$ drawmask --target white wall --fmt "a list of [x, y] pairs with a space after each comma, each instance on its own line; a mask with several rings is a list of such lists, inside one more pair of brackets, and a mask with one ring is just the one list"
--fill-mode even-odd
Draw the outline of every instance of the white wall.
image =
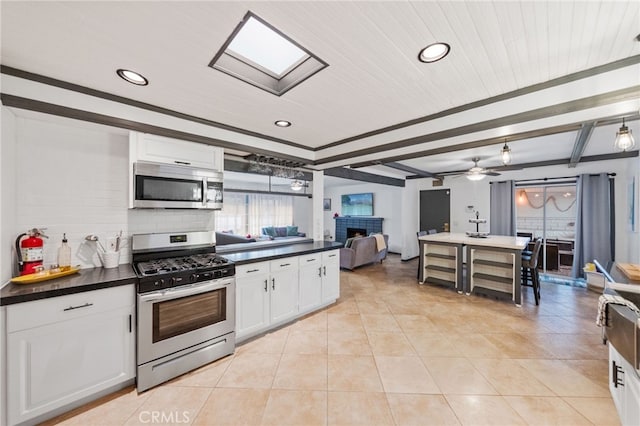
[[0, 282], [3, 283], [10, 279], [12, 275], [12, 252], [15, 224], [16, 219], [15, 214], [16, 210], [15, 205], [15, 172], [16, 168], [14, 159], [15, 153], [15, 145], [16, 119], [13, 113], [7, 108], [3, 106], [1, 109], [1, 121], [2, 125], [0, 147], [0, 250]]
[[383, 218], [383, 232], [389, 235], [389, 251], [399, 253], [403, 251], [403, 228], [402, 223], [403, 219], [400, 210], [402, 203], [404, 188], [378, 184], [368, 183], [360, 183], [354, 180], [354, 184], [348, 184], [341, 186], [324, 187], [324, 198], [330, 198], [332, 207], [331, 211], [325, 211], [323, 220], [325, 230], [329, 230], [333, 240], [335, 240], [335, 222], [333, 218], [334, 211], [342, 215], [340, 208], [341, 199], [341, 195], [356, 193], [372, 192], [374, 195], [374, 217]]
[[[4, 283], [11, 277], [12, 269], [12, 251], [11, 234], [15, 221], [15, 181], [14, 172], [15, 168], [13, 160], [15, 147], [15, 117], [11, 111], [5, 107], [1, 107], [1, 122], [0, 159], [0, 282]], [[6, 366], [6, 309], [3, 305], [0, 309], [0, 424], [7, 424], [6, 413], [6, 379], [7, 375]]]

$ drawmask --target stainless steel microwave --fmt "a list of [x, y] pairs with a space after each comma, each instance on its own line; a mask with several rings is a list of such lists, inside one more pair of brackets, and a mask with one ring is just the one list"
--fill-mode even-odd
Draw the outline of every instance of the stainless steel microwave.
[[133, 166], [133, 208], [168, 208], [191, 209], [221, 209], [223, 204], [223, 176], [222, 172], [206, 169], [201, 169], [192, 167], [148, 162], [135, 162]]

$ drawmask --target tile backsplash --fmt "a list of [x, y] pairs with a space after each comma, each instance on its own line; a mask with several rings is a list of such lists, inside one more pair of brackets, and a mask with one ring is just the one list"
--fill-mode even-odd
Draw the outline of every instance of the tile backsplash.
[[68, 126], [20, 117], [17, 121], [15, 170], [16, 178], [15, 223], [13, 241], [2, 243], [14, 245], [16, 236], [34, 227], [47, 228], [44, 249], [44, 261], [47, 266], [57, 262], [57, 252], [65, 232], [72, 250], [72, 265], [79, 265], [84, 268], [101, 266], [95, 242], [86, 241], [85, 236], [92, 234], [96, 235], [105, 247], [121, 230], [125, 236], [119, 263], [130, 262], [129, 240], [131, 235], [137, 233], [203, 230], [214, 230], [215, 216], [214, 211], [140, 209], [128, 210], [128, 136], [126, 132], [114, 133], [98, 128]]

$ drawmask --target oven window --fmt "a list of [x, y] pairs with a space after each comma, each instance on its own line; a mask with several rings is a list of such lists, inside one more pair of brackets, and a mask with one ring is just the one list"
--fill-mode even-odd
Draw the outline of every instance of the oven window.
[[202, 181], [152, 177], [146, 176], [136, 176], [136, 199], [141, 200], [174, 201], [201, 202], [203, 196], [202, 185]]
[[153, 303], [153, 343], [154, 343], [227, 320], [226, 319], [226, 288], [172, 300]]

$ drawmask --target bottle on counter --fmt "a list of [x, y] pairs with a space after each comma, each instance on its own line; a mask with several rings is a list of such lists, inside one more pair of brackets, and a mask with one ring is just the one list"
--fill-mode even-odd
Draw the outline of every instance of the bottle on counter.
[[66, 232], [63, 236], [62, 243], [58, 251], [58, 264], [61, 269], [66, 267], [70, 267], [71, 263], [71, 249], [66, 238]]

